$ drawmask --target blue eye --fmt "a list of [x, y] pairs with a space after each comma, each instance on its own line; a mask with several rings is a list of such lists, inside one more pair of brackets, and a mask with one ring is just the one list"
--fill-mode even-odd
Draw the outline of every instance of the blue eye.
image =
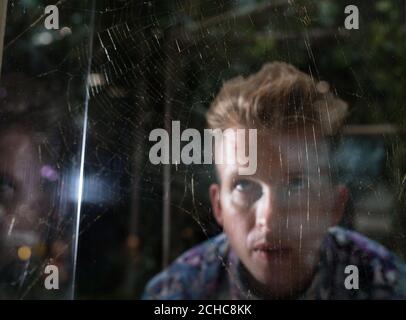
[[262, 189], [260, 185], [254, 181], [243, 179], [239, 180], [237, 180], [234, 186], [235, 189], [239, 192], [245, 195], [250, 196], [256, 199], [260, 197], [262, 194]]
[[235, 184], [235, 188], [240, 191], [243, 191], [248, 189], [252, 187], [254, 183], [248, 180], [237, 180]]

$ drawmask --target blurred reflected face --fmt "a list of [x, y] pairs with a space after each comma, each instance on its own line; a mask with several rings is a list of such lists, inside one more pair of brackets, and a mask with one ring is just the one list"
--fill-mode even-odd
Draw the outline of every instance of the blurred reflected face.
[[[217, 220], [227, 235], [231, 245], [248, 273], [252, 285], [262, 294], [270, 298], [282, 298], [297, 294], [308, 286], [311, 280], [314, 268], [318, 261], [319, 248], [328, 228], [338, 222], [343, 212], [346, 199], [346, 188], [332, 185], [329, 176], [328, 149], [321, 135], [310, 127], [310, 129], [293, 128], [282, 132], [272, 132], [268, 130], [258, 130], [257, 150], [258, 154], [257, 169], [256, 174], [249, 176], [238, 176], [239, 161], [232, 165], [217, 165], [220, 184], [211, 185], [210, 194], [214, 213]], [[231, 135], [223, 139], [223, 147], [226, 153], [235, 154], [238, 136]]]
[[[31, 248], [38, 244], [45, 226], [45, 219], [48, 213], [44, 200], [44, 193], [41, 187], [41, 165], [38, 145], [33, 141], [33, 135], [16, 128], [5, 131], [0, 134], [0, 224], [2, 255], [0, 261], [4, 263], [11, 259], [18, 259], [18, 248], [25, 247]], [[20, 251], [22, 258], [27, 258], [30, 250]]]

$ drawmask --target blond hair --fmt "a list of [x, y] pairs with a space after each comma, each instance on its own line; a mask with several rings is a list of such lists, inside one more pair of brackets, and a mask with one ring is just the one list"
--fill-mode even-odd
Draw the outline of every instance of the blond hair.
[[336, 133], [341, 127], [346, 116], [348, 107], [346, 103], [331, 93], [327, 81], [317, 82], [311, 77], [289, 64], [281, 62], [272, 62], [264, 65], [260, 71], [245, 78], [241, 76], [232, 79], [224, 83], [219, 93], [211, 105], [207, 114], [207, 120], [209, 127], [223, 129], [235, 127], [276, 128], [285, 128], [291, 125], [307, 125], [311, 122], [318, 127], [324, 135], [331, 135]]

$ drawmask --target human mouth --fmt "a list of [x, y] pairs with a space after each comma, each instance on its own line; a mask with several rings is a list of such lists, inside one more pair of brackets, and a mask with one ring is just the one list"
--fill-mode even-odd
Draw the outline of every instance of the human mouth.
[[289, 248], [272, 246], [268, 244], [261, 244], [254, 246], [253, 251], [254, 257], [258, 258], [259, 259], [268, 261], [271, 260], [285, 258], [291, 253], [291, 249]]

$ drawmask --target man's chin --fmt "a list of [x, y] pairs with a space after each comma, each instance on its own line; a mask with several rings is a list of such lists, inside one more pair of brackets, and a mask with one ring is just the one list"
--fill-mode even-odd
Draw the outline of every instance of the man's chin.
[[302, 284], [305, 282], [304, 279], [292, 277], [292, 274], [285, 272], [280, 272], [279, 274], [275, 273], [271, 276], [267, 275], [267, 276], [262, 275], [257, 281], [257, 290], [253, 290], [257, 292], [258, 296], [262, 297], [265, 299], [295, 299], [303, 290]]

